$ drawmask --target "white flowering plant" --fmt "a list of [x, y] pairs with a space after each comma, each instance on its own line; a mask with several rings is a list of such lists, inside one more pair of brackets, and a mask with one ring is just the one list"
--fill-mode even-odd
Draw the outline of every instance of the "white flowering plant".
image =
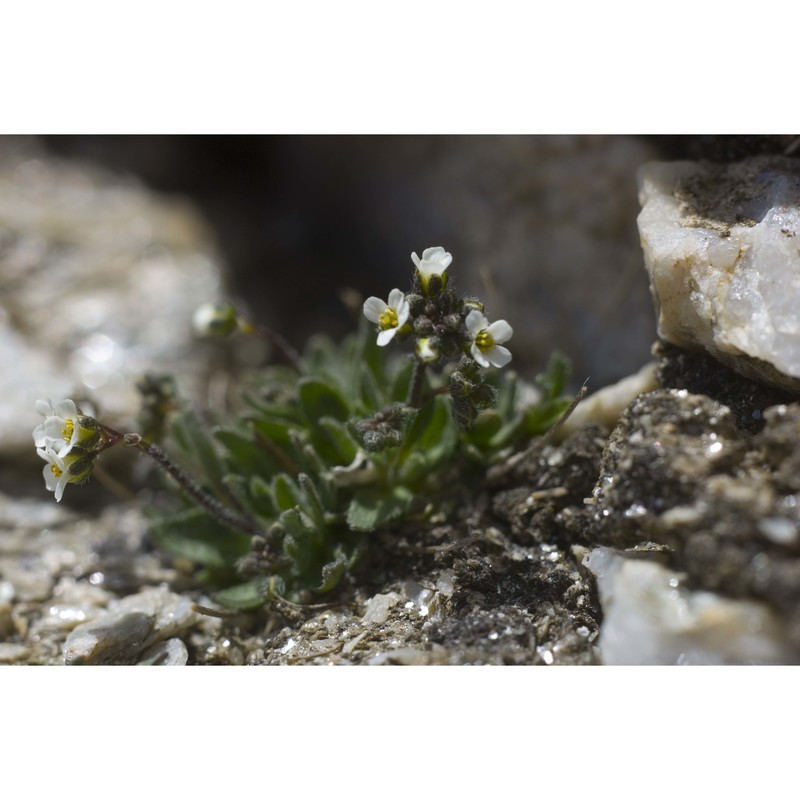
[[371, 531], [443, 518], [480, 485], [488, 468], [551, 427], [570, 403], [564, 392], [566, 361], [555, 358], [535, 389], [506, 368], [513, 356], [505, 346], [514, 331], [504, 319], [490, 322], [479, 299], [456, 295], [449, 269], [454, 257], [438, 246], [410, 256], [415, 269], [408, 292], [394, 288], [385, 300], [373, 296], [364, 301], [360, 330], [337, 345], [324, 336], [313, 337], [300, 355], [280, 336], [243, 318], [231, 307], [201, 307], [192, 321], [199, 336], [224, 336], [238, 332], [266, 337], [284, 357], [287, 365], [263, 367], [250, 375], [241, 393], [243, 410], [231, 419], [209, 411], [201, 417], [181, 402], [170, 376], [147, 376], [138, 384], [142, 397], [141, 433], [121, 433], [80, 412], [72, 401], [39, 404], [45, 421], [34, 430], [34, 442], [45, 463], [45, 483], [59, 501], [67, 485], [87, 479], [100, 452], [114, 445], [134, 447], [148, 455], [171, 476], [172, 509], [151, 513], [153, 538], [163, 547], [203, 567], [203, 578], [221, 587], [214, 596], [219, 604], [244, 609], [260, 606], [277, 596], [299, 603], [334, 589], [369, 544]]

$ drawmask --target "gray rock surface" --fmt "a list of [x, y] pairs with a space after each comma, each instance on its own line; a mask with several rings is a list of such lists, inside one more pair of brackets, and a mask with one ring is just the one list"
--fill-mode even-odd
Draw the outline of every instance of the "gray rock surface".
[[181, 383], [190, 392], [206, 370], [191, 333], [191, 314], [200, 303], [220, 297], [220, 260], [206, 226], [187, 204], [158, 197], [130, 178], [117, 176], [88, 165], [59, 161], [15, 140], [0, 140], [0, 371], [15, 378], [6, 385], [0, 405], [0, 437], [5, 451], [30, 449], [30, 431], [38, 421], [33, 405], [36, 398], [89, 397], [101, 404], [106, 414], [130, 418], [139, 408], [133, 381], [144, 371], [179, 371]]
[[800, 408], [797, 404], [766, 409], [764, 430], [754, 436], [738, 429], [730, 409], [704, 395], [693, 395], [684, 390], [661, 390], [643, 395], [629, 407], [608, 442], [582, 531], [591, 541], [621, 549], [654, 547], [669, 567], [685, 574], [688, 589], [716, 592], [738, 599], [755, 599], [765, 604], [781, 618], [784, 646], [800, 654], [800, 516], [797, 512], [800, 488], [794, 469], [800, 461]]

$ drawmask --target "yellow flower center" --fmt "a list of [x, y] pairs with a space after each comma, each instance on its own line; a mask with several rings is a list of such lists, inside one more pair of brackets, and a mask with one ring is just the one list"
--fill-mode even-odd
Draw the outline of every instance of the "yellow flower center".
[[52, 464], [50, 467], [51, 471], [54, 475], [56, 478], [60, 478], [63, 474], [61, 469], [55, 464]]
[[493, 338], [487, 330], [481, 330], [475, 338], [475, 343], [480, 350], [484, 352], [491, 348], [495, 343]]
[[66, 420], [65, 425], [62, 431], [62, 434], [65, 440], [65, 441], [69, 442], [71, 440], [74, 430], [74, 424], [72, 420]]
[[398, 317], [396, 311], [392, 308], [388, 306], [380, 315], [378, 321], [379, 328], [383, 331], [395, 328], [398, 326]]

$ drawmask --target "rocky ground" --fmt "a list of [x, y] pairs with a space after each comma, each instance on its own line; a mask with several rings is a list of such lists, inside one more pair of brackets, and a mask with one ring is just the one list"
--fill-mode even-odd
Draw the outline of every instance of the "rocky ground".
[[152, 549], [138, 505], [113, 505], [95, 518], [34, 501], [5, 499], [1, 510], [0, 657], [4, 663], [382, 664], [796, 663], [800, 659], [798, 493], [800, 406], [704, 357], [662, 345], [657, 349], [662, 388], [637, 396], [612, 431], [586, 424], [560, 443], [539, 441], [516, 464], [502, 464], [489, 473], [483, 492], [462, 502], [458, 517], [428, 528], [405, 526], [377, 534], [365, 560], [325, 606], [300, 607], [284, 603], [256, 615], [220, 611], [193, 584], [188, 567]]
[[[98, 481], [58, 505], [45, 493], [31, 443], [22, 435], [18, 407], [2, 418], [7, 443], [0, 462], [0, 664], [570, 664], [767, 664], [800, 662], [800, 478], [800, 406], [791, 381], [761, 382], [784, 362], [769, 366], [757, 329], [758, 355], [747, 354], [747, 337], [737, 339], [742, 350], [720, 363], [713, 352], [727, 343], [710, 339], [701, 312], [727, 301], [725, 281], [710, 282], [691, 325], [679, 325], [697, 286], [689, 265], [676, 312], [662, 286], [657, 301], [665, 334], [697, 330], [699, 338], [654, 344], [653, 363], [623, 383], [588, 396], [563, 428], [489, 470], [482, 488], [474, 495], [454, 497], [456, 512], [433, 525], [406, 524], [376, 533], [361, 563], [323, 606], [296, 606], [282, 601], [259, 613], [232, 613], [215, 607], [194, 578], [192, 566], [154, 549], [142, 511], [147, 498], [108, 501], [120, 487]], [[31, 370], [23, 392], [38, 392], [51, 367], [63, 383], [68, 373], [51, 354], [57, 319], [49, 329], [42, 299], [20, 279], [26, 259], [36, 252], [54, 269], [73, 268], [96, 312], [129, 289], [92, 296], [91, 264], [102, 264], [106, 240], [46, 236], [25, 227], [14, 207], [16, 231], [0, 253], [0, 276], [16, 293], [0, 331], [7, 371], [33, 351], [46, 361], [42, 375]], [[64, 353], [83, 351], [87, 377], [119, 387], [142, 356], [130, 331], [145, 323], [129, 313], [111, 341], [99, 341], [104, 319], [85, 315], [63, 340]], [[179, 273], [170, 271], [182, 253], [194, 253], [208, 278], [210, 265], [201, 245], [172, 239], [153, 222], [146, 237], [138, 227], [115, 258], [124, 276], [150, 252], [153, 236], [161, 237], [158, 265], [165, 287]], [[64, 195], [44, 228], [61, 230], [73, 197], [103, 204], [105, 178], [81, 178], [54, 166], [42, 171], [8, 170], [8, 181], [26, 182], [47, 180]], [[114, 203], [149, 207], [138, 190], [116, 188]], [[187, 340], [175, 351], [160, 351], [168, 368], [171, 359], [198, 358]], [[15, 308], [43, 318], [34, 332], [17, 323]], [[670, 276], [671, 250], [661, 248], [652, 268]], [[723, 240], [760, 233], [748, 222], [744, 232], [731, 223]], [[133, 486], [142, 481], [136, 466], [127, 468]], [[99, 199], [86, 186], [98, 180]], [[769, 367], [752, 371], [754, 357]], [[175, 211], [177, 230], [188, 221]], [[224, 391], [212, 380], [208, 392]], [[179, 313], [168, 303], [166, 318]], [[120, 475], [110, 458], [109, 473]]]

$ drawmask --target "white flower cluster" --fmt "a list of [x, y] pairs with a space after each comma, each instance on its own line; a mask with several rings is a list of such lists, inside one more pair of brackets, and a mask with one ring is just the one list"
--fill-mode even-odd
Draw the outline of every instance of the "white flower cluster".
[[56, 500], [61, 501], [67, 483], [78, 483], [87, 478], [92, 469], [92, 460], [87, 457], [84, 447], [95, 443], [99, 438], [98, 429], [86, 425], [90, 419], [81, 415], [74, 402], [68, 398], [54, 404], [50, 401], [40, 400], [36, 402], [36, 410], [45, 417], [44, 421], [34, 429], [33, 436], [38, 455], [47, 462], [42, 470], [47, 490], [54, 492]]
[[[464, 320], [470, 337], [469, 352], [481, 367], [503, 367], [511, 361], [512, 355], [502, 344], [512, 337], [513, 329], [504, 319], [491, 323], [479, 309], [472, 309]], [[408, 322], [410, 314], [410, 306], [405, 294], [400, 289], [392, 289], [387, 302], [373, 296], [365, 301], [363, 309], [366, 318], [378, 326], [378, 346], [386, 346]], [[446, 271], [454, 258], [442, 246], [424, 249], [421, 259], [414, 251], [411, 256], [423, 288], [427, 287], [433, 275], [444, 281]], [[438, 352], [431, 346], [429, 336], [417, 341], [417, 357], [426, 364], [438, 360]]]

